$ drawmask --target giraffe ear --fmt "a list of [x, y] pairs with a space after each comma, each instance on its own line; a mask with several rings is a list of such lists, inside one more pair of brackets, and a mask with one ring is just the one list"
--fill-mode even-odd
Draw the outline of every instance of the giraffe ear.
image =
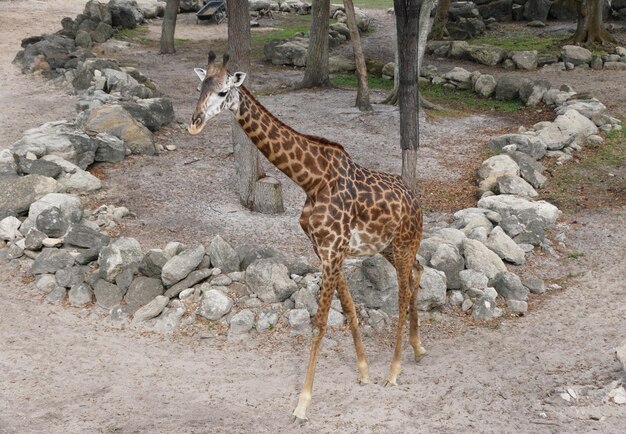
[[232, 83], [234, 87], [238, 87], [242, 85], [246, 77], [246, 73], [242, 72], [236, 72], [235, 74], [234, 72]]
[[206, 75], [206, 70], [205, 70], [201, 68], [194, 68], [194, 72], [196, 73], [200, 80], [201, 81], [203, 81], [205, 79]]

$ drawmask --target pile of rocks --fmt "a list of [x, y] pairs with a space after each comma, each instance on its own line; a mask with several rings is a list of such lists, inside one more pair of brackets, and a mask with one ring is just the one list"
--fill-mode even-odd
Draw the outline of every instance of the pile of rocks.
[[508, 51], [498, 47], [487, 45], [471, 45], [465, 41], [429, 41], [426, 49], [427, 53], [435, 56], [474, 61], [474, 62], [490, 66], [500, 65], [506, 69], [514, 69], [533, 70], [539, 67], [557, 70], [568, 70], [576, 68], [609, 69], [626, 69], [626, 47], [616, 47], [613, 54], [595, 55], [590, 51], [582, 47], [571, 45], [564, 46], [559, 55], [539, 57], [537, 50], [523, 51]]
[[115, 29], [134, 28], [148, 18], [162, 16], [164, 9], [164, 2], [149, 3], [141, 6], [134, 0], [110, 0], [108, 4], [102, 3], [96, 0], [91, 0], [86, 3], [84, 12], [73, 19], [65, 17], [61, 22], [63, 28], [55, 34], [29, 37], [22, 41], [22, 49], [13, 61], [21, 66], [22, 72], [39, 72], [48, 77], [56, 77], [77, 68], [80, 63], [89, 58], [96, 57], [89, 49], [94, 43], [102, 43], [112, 37]]

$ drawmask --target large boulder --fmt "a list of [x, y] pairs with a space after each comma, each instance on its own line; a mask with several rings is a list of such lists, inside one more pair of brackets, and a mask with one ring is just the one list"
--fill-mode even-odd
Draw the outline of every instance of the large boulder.
[[46, 155], [56, 155], [79, 166], [81, 169], [85, 169], [94, 162], [96, 150], [98, 146], [87, 134], [79, 130], [78, 126], [74, 123], [69, 121], [55, 121], [46, 123], [38, 127], [31, 129], [25, 131], [21, 139], [14, 143], [11, 148], [11, 151], [18, 156], [25, 156], [30, 152], [40, 158]]
[[39, 175], [26, 175], [26, 176], [14, 178], [0, 178], [0, 215], [8, 215], [12, 213], [20, 214], [28, 211], [32, 203], [50, 193], [56, 192], [59, 187], [58, 182], [52, 178]]
[[513, 100], [519, 98], [519, 92], [521, 88], [525, 81], [525, 79], [521, 79], [516, 76], [506, 75], [508, 76], [502, 76], [498, 78], [495, 94], [496, 99], [501, 100]]
[[289, 278], [288, 270], [285, 265], [276, 262], [271, 259], [261, 259], [254, 262], [247, 268], [246, 273], [245, 281], [251, 292], [257, 295], [258, 298], [267, 303], [281, 302], [290, 297], [297, 289], [297, 284]]
[[207, 249], [207, 254], [210, 256], [212, 265], [218, 268], [225, 272], [232, 272], [239, 271], [240, 267], [240, 259], [239, 255], [235, 249], [218, 235], [216, 235], [211, 242]]
[[174, 121], [174, 111], [173, 106], [170, 100], [163, 98], [151, 98], [149, 99], [140, 99], [135, 102], [127, 102], [122, 104], [125, 110], [129, 112], [134, 118], [138, 120], [150, 130], [152, 131], [156, 131]]
[[417, 298], [418, 310], [427, 311], [443, 306], [446, 302], [446, 276], [444, 272], [427, 267], [425, 267], [419, 286], [420, 287]]
[[72, 80], [72, 84], [75, 89], [79, 91], [88, 89], [91, 85], [92, 81], [94, 78], [95, 71], [100, 71], [100, 73], [106, 69], [120, 69], [117, 61], [112, 59], [90, 58], [82, 62], [75, 71], [74, 79]]
[[527, 70], [533, 70], [537, 68], [538, 60], [538, 53], [535, 49], [531, 51], [515, 51], [511, 56], [511, 58], [517, 68]]
[[83, 13], [84, 16], [88, 17], [92, 20], [102, 22], [111, 25], [112, 23], [112, 18], [110, 8], [107, 4], [99, 2], [98, 0], [89, 0], [85, 5]]
[[465, 263], [464, 259], [459, 252], [458, 248], [452, 245], [446, 243], [442, 243], [431, 257], [430, 262], [431, 266], [445, 274], [448, 289], [459, 289], [461, 284], [459, 274], [465, 267]]
[[304, 37], [295, 37], [291, 39], [276, 39], [266, 42], [264, 46], [264, 52], [265, 60], [269, 61], [273, 64], [278, 65], [290, 65], [302, 67], [306, 65], [306, 56], [309, 39]]
[[96, 133], [108, 133], [122, 140], [126, 146], [135, 154], [155, 155], [156, 151], [152, 134], [147, 128], [133, 118], [122, 106], [116, 105], [104, 105], [89, 110], [84, 120], [83, 125], [86, 131]]
[[126, 28], [135, 28], [144, 22], [143, 14], [135, 0], [111, 0], [108, 4], [110, 9], [112, 25], [115, 27]]
[[485, 32], [486, 27], [481, 17], [477, 18], [460, 18], [456, 21], [448, 22], [446, 28], [450, 37], [456, 40], [467, 40], [475, 38], [481, 35]]
[[500, 226], [496, 226], [489, 235], [486, 244], [487, 247], [494, 252], [501, 258], [506, 261], [518, 265], [523, 265], [525, 262], [525, 252], [516, 244], [514, 240], [509, 237]]
[[505, 175], [519, 176], [519, 167], [515, 161], [507, 154], [501, 154], [490, 157], [481, 164], [478, 172], [479, 178], [482, 180], [492, 177], [497, 177]]
[[375, 255], [361, 262], [347, 267], [346, 272], [347, 283], [354, 300], [358, 303], [364, 303], [367, 308], [381, 309], [389, 314], [397, 313], [398, 305], [398, 286], [395, 269], [389, 262], [380, 255]]
[[30, 221], [37, 222], [40, 215], [44, 212], [55, 208], [61, 211], [64, 217], [63, 218], [67, 220], [68, 228], [70, 223], [77, 223], [82, 219], [83, 213], [83, 206], [79, 197], [72, 194], [54, 193], [50, 193], [33, 203], [30, 207], [28, 215]]
[[561, 50], [561, 56], [562, 60], [566, 63], [570, 63], [576, 66], [583, 64], [588, 64], [592, 61], [593, 54], [591, 51], [583, 47], [578, 46], [574, 45], [564, 45]]
[[218, 320], [230, 312], [233, 304], [233, 300], [217, 289], [211, 289], [204, 292], [198, 312], [199, 315], [209, 320], [214, 321]]
[[483, 273], [490, 281], [496, 277], [500, 272], [507, 271], [506, 267], [499, 256], [479, 241], [471, 239], [465, 239], [463, 242], [463, 246], [467, 269], [474, 270]]
[[496, 79], [491, 75], [487, 74], [483, 74], [479, 77], [478, 77], [474, 84], [474, 88], [475, 92], [482, 96], [486, 98], [490, 97], [494, 94], [497, 84]]
[[204, 245], [198, 244], [184, 250], [170, 259], [162, 266], [161, 277], [166, 286], [170, 286], [186, 278], [200, 263], [204, 259], [205, 250]]
[[496, 0], [488, 3], [478, 5], [478, 9], [482, 17], [486, 19], [489, 18], [494, 18], [500, 22], [512, 21], [512, 10], [513, 0]]
[[490, 66], [494, 66], [502, 62], [506, 58], [507, 54], [506, 50], [498, 47], [486, 45], [473, 45], [475, 46], [470, 46], [467, 54], [469, 58], [479, 63]]
[[553, 123], [542, 123], [541, 127], [538, 131], [537, 137], [545, 143], [548, 150], [558, 150], [575, 142], [583, 145], [587, 136], [598, 133], [598, 129], [594, 123], [589, 119], [582, 115], [577, 110], [569, 109], [564, 114], [557, 116]]
[[514, 145], [516, 150], [525, 154], [536, 160], [540, 159], [545, 155], [547, 148], [546, 144], [540, 139], [534, 136], [523, 134], [505, 134], [491, 139], [488, 144], [490, 149], [496, 152], [501, 152], [505, 146]]
[[551, 5], [551, 0], [527, 0], [524, 5], [524, 9], [523, 14], [524, 18], [529, 21], [540, 21], [544, 22], [547, 20]]
[[113, 282], [119, 274], [128, 269], [137, 269], [143, 258], [143, 253], [140, 245], [138, 241], [132, 238], [126, 238], [122, 237], [115, 240], [101, 250], [98, 258], [98, 262], [100, 269], [100, 276], [110, 282]]
[[40, 71], [54, 75], [54, 71], [58, 68], [64, 68], [67, 62], [71, 60], [74, 51], [76, 47], [75, 42], [72, 38], [61, 35], [44, 35], [37, 40], [33, 40], [25, 45], [23, 40], [24, 50], [20, 50], [12, 62], [19, 65], [23, 73]]

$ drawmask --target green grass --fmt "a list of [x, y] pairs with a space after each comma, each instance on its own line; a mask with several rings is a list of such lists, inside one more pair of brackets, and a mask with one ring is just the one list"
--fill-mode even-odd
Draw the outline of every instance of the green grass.
[[[357, 80], [356, 75], [341, 74], [343, 75], [336, 75], [331, 78], [331, 83], [335, 86], [340, 87], [357, 88]], [[389, 80], [378, 77], [373, 76], [370, 74], [368, 74], [368, 84], [370, 88], [375, 89], [382, 89], [389, 90], [393, 89], [393, 80]]]
[[567, 258], [570, 259], [578, 259], [583, 257], [586, 255], [582, 252], [572, 252], [568, 254], [567, 253]]
[[567, 37], [562, 35], [555, 36], [541, 37], [533, 35], [514, 35], [509, 37], [486, 37], [473, 39], [467, 42], [471, 45], [489, 45], [499, 47], [509, 51], [525, 51], [536, 50], [541, 54], [553, 54], [559, 52], [562, 44]]
[[470, 90], [456, 90], [440, 85], [420, 83], [420, 92], [424, 98], [434, 103], [440, 104], [445, 107], [462, 111], [489, 111], [505, 113], [511, 113], [520, 110], [524, 107], [520, 100], [508, 100], [502, 101], [493, 99], [489, 99], [480, 97]]
[[[387, 9], [393, 7], [393, 0], [354, 0], [353, 2], [356, 7], [364, 8], [377, 9]], [[341, 3], [340, 1], [335, 3]]]
[[613, 130], [607, 134], [605, 143], [594, 145], [585, 145], [582, 150], [575, 153], [574, 160], [552, 168], [552, 178], [543, 192], [545, 199], [554, 203], [562, 209], [571, 212], [582, 208], [597, 209], [614, 206], [626, 205], [626, 132]]
[[179, 38], [174, 38], [175, 46], [180, 46], [189, 43], [190, 41], [189, 39]]
[[146, 36], [149, 31], [148, 26], [144, 24], [133, 29], [124, 28], [116, 31], [113, 36], [114, 38], [123, 40], [139, 42], [146, 40], [145, 36]]

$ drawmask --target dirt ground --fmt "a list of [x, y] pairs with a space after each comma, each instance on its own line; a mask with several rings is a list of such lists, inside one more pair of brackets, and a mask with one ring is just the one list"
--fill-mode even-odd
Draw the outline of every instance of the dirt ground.
[[[166, 433], [333, 432], [357, 433], [448, 432], [461, 429], [471, 432], [626, 432], [626, 409], [605, 399], [614, 381], [626, 382], [612, 351], [626, 336], [625, 286], [626, 208], [612, 208], [564, 216], [567, 249], [584, 253], [583, 258], [534, 260], [530, 272], [559, 283], [564, 289], [531, 299], [529, 315], [482, 325], [471, 324], [455, 309], [422, 324], [423, 342], [430, 353], [416, 366], [405, 350], [399, 387], [381, 387], [391, 356], [391, 338], [385, 334], [364, 337], [374, 383], [363, 387], [357, 385], [353, 348], [348, 330], [332, 331], [319, 359], [310, 420], [305, 426], [291, 425], [291, 415], [303, 378], [310, 343], [281, 330], [250, 336], [245, 342], [230, 342], [209, 329], [183, 335], [161, 336], [110, 325], [101, 311], [46, 305], [24, 277], [26, 270], [0, 262], [0, 433], [162, 432]], [[155, 157], [135, 157], [117, 165], [99, 166], [97, 173], [103, 178], [104, 190], [88, 199], [91, 205], [109, 203], [128, 206], [135, 215], [120, 231], [141, 241], [143, 248], [162, 246], [168, 240], [208, 242], [217, 232], [233, 243], [271, 244], [310, 257], [310, 249], [296, 222], [303, 194], [269, 168], [283, 182], [286, 212], [282, 217], [265, 217], [242, 210], [236, 202], [228, 116], [222, 115], [199, 137], [190, 137], [176, 125], [158, 135], [162, 144], [177, 144], [178, 150]], [[271, 89], [291, 86], [302, 73], [258, 66], [253, 86], [272, 113], [304, 132], [322, 135], [344, 144], [357, 161], [377, 169], [395, 171], [400, 162], [397, 146], [397, 113], [377, 104], [374, 114], [362, 115], [352, 107], [353, 91], [338, 90], [271, 93]], [[0, 1], [0, 150], [19, 138], [22, 131], [46, 121], [72, 116], [75, 99], [36, 77], [22, 76], [11, 63], [23, 37], [57, 29], [62, 16], [74, 16], [83, 9], [84, 0]], [[420, 169], [425, 183], [465, 180], [471, 163], [476, 162], [486, 137], [518, 126], [510, 118], [473, 116], [423, 121]], [[176, 29], [188, 40], [175, 56], [165, 58], [138, 46], [108, 53], [152, 76], [174, 104], [179, 123], [188, 122], [196, 97], [193, 67], [202, 65], [208, 32], [223, 30], [197, 25], [186, 15]], [[605, 92], [604, 75], [578, 77], [575, 72], [558, 77], [580, 89]], [[621, 116], [625, 114], [624, 93], [618, 90], [599, 98]], [[427, 221], [431, 226], [448, 217], [446, 213], [427, 213]], [[577, 397], [568, 402], [559, 396], [569, 387]]]

